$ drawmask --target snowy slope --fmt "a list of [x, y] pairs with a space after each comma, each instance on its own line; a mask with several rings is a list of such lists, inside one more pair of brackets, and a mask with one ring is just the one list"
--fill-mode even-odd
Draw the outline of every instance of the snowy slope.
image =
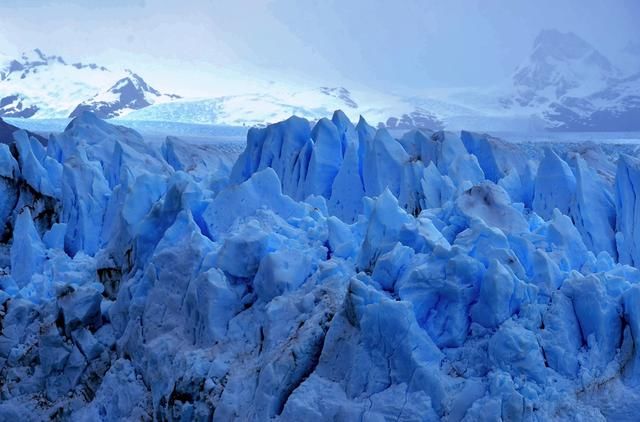
[[296, 117], [248, 132], [245, 149], [232, 166], [210, 149], [169, 138], [157, 149], [135, 132], [83, 113], [44, 146], [24, 132], [0, 133], [0, 222], [3, 234], [0, 243], [0, 420], [245, 420], [249, 421], [454, 420], [635, 420], [640, 409], [640, 205], [640, 161], [616, 148], [611, 156], [594, 145], [513, 144], [472, 132], [410, 131], [398, 139], [361, 121], [354, 125], [343, 112], [315, 123]]
[[511, 91], [501, 97], [501, 103], [507, 113], [529, 114], [537, 116], [544, 120], [548, 128], [556, 130], [585, 131], [619, 131], [640, 130], [640, 124], [637, 118], [640, 114], [640, 79], [635, 68], [633, 75], [625, 75], [595, 48], [575, 34], [561, 32], [554, 30], [547, 30], [540, 33], [534, 43], [532, 52], [529, 57], [514, 73]]
[[529, 57], [516, 71], [513, 77], [513, 83], [515, 90], [514, 97], [506, 101], [513, 101], [521, 106], [536, 106], [545, 105], [564, 96], [580, 97], [592, 94], [607, 87], [612, 80], [620, 75], [620, 71], [615, 68], [606, 57], [577, 35], [571, 32], [565, 33], [555, 30], [545, 30], [538, 35], [534, 42], [533, 49]]
[[123, 116], [134, 110], [138, 110], [149, 106], [153, 104], [165, 103], [180, 98], [179, 96], [162, 94], [158, 91], [149, 85], [138, 75], [132, 72], [128, 72], [128, 76], [118, 81], [110, 88], [105, 92], [101, 92], [90, 99], [83, 102], [76, 107], [70, 115], [70, 117], [74, 117], [79, 116], [82, 112], [89, 111], [94, 113], [101, 118], [109, 118]]
[[173, 98], [161, 94], [146, 84], [139, 76], [124, 70], [111, 70], [93, 63], [68, 63], [60, 56], [48, 55], [37, 49], [23, 55], [18, 59], [12, 59], [3, 55], [0, 64], [0, 116], [9, 117], [66, 118], [83, 103], [84, 108], [94, 111], [106, 110], [113, 115], [119, 115], [144, 104]]
[[606, 131], [640, 131], [640, 72], [630, 76], [614, 80], [605, 88], [586, 97], [565, 97], [549, 106], [549, 111], [545, 112], [545, 117], [551, 121], [557, 129], [585, 131], [591, 130]]
[[[72, 110], [81, 102], [110, 87], [115, 81], [124, 76], [124, 73], [112, 71], [94, 64], [68, 63], [62, 58], [57, 56], [47, 56], [39, 50], [34, 51], [23, 55], [20, 59], [5, 61], [0, 72], [0, 98], [6, 99], [16, 95], [23, 104], [22, 109], [33, 107], [38, 111], [34, 114], [41, 118], [52, 117], [67, 117]], [[19, 101], [12, 101], [16, 104], [13, 109], [3, 107], [3, 115], [7, 117], [19, 117]]]

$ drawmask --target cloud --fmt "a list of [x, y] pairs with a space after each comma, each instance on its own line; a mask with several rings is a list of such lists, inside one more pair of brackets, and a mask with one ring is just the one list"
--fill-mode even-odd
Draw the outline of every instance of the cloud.
[[105, 9], [123, 7], [145, 7], [147, 2], [144, 0], [111, 0], [103, 2], [99, 2], [94, 0], [2, 0], [0, 3], [0, 9], [13, 9], [24, 8], [33, 9], [55, 7], [53, 8], [63, 9], [69, 7], [79, 7], [93, 9]]

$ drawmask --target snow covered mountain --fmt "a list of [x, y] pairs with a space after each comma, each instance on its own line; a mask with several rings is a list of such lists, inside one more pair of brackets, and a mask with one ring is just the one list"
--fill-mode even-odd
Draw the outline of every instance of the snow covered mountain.
[[[546, 29], [535, 40], [530, 55], [517, 69], [506, 87], [468, 90], [440, 94], [407, 96], [337, 86], [308, 87], [269, 82], [260, 91], [208, 98], [181, 98], [176, 95], [167, 95], [148, 85], [140, 76], [128, 71], [113, 71], [94, 64], [68, 64], [62, 57], [46, 55], [39, 50], [24, 55], [20, 60], [2, 59], [0, 69], [0, 116], [40, 118], [78, 116], [84, 111], [91, 111], [104, 118], [120, 118], [131, 121], [156, 121], [239, 126], [262, 126], [285, 119], [294, 114], [314, 122], [336, 109], [343, 109], [348, 117], [355, 120], [361, 115], [374, 125], [394, 129], [424, 128], [437, 130], [442, 128], [455, 129], [472, 128], [479, 131], [537, 131], [547, 129], [573, 131], [640, 131], [640, 72], [626, 74], [590, 44], [575, 34]], [[632, 44], [625, 49], [630, 57], [637, 55], [637, 48]]]
[[578, 97], [566, 96], [550, 104], [548, 109], [545, 113], [545, 118], [551, 122], [553, 128], [562, 130], [585, 131], [640, 131], [640, 73], [627, 77], [611, 81], [606, 88], [585, 97]]
[[262, 125], [284, 119], [287, 115], [294, 114], [314, 121], [334, 109], [341, 108], [352, 120], [363, 114], [373, 124], [393, 128], [457, 128], [472, 127], [477, 130], [512, 130], [627, 131], [640, 130], [640, 122], [637, 118], [640, 86], [638, 75], [626, 75], [601, 53], [587, 42], [575, 34], [546, 29], [538, 35], [529, 56], [518, 68], [505, 88], [455, 92], [441, 96], [422, 96], [406, 97], [369, 91], [365, 92], [350, 90], [343, 87], [310, 89], [306, 88], [296, 89], [282, 85], [275, 85], [260, 93], [239, 95], [199, 100], [187, 100], [154, 106], [129, 114], [126, 118], [136, 120], [177, 120], [234, 125]]
[[[638, 146], [622, 146], [514, 144], [471, 132], [409, 131], [399, 139], [360, 120], [355, 126], [341, 111], [314, 124], [297, 117], [248, 132], [245, 149], [230, 168], [209, 149], [195, 148], [173, 137], [158, 147], [126, 127], [110, 125], [85, 111], [45, 146], [22, 130], [0, 134], [0, 420], [118, 421], [122, 420], [319, 421], [637, 420], [640, 404], [640, 160], [625, 154]], [[594, 169], [592, 158], [605, 162]]]
[[579, 131], [629, 131], [640, 130], [640, 108], [640, 78], [637, 72], [626, 76], [602, 54], [587, 42], [575, 34], [561, 32], [554, 30], [547, 30], [540, 33], [534, 42], [532, 54], [517, 70], [513, 77], [512, 90], [500, 100], [505, 111], [510, 112], [538, 115], [546, 121], [548, 129]]
[[86, 111], [92, 112], [101, 118], [110, 118], [125, 115], [134, 110], [138, 110], [151, 105], [170, 101], [181, 98], [179, 96], [163, 94], [151, 87], [139, 76], [131, 71], [129, 75], [118, 81], [110, 88], [106, 92], [100, 93], [78, 105], [70, 115], [70, 117], [75, 117]]
[[607, 87], [620, 73], [604, 56], [588, 43], [573, 33], [565, 33], [554, 30], [545, 30], [540, 33], [534, 42], [533, 50], [527, 61], [518, 68], [513, 77], [513, 84], [515, 91], [512, 98], [506, 98], [507, 104], [514, 102], [523, 107], [535, 107], [548, 104], [565, 96], [572, 96], [577, 97], [589, 95]]
[[142, 77], [128, 70], [111, 70], [95, 64], [68, 63], [60, 56], [49, 56], [37, 49], [16, 60], [6, 57], [0, 58], [0, 117], [47, 118], [62, 118], [79, 116], [83, 111], [90, 111], [102, 118], [124, 117], [130, 120], [162, 121], [243, 126], [261, 126], [284, 119], [293, 114], [315, 121], [337, 109], [345, 109], [353, 119], [364, 113], [374, 122], [393, 127], [420, 127], [434, 129], [442, 127], [441, 117], [431, 109], [416, 105], [410, 100], [394, 96], [366, 92], [354, 94], [345, 87], [293, 87], [282, 84], [273, 84], [261, 92], [211, 98], [180, 100], [180, 96], [164, 94], [147, 84]]
[[64, 58], [54, 55], [47, 55], [37, 48], [31, 52], [23, 54], [18, 60], [3, 56], [0, 61], [0, 117], [51, 118], [67, 118], [78, 109], [95, 111], [106, 117], [121, 115], [129, 111], [160, 101], [172, 100], [174, 96], [163, 95], [146, 84], [139, 76], [124, 70], [111, 70], [93, 63], [68, 63]]

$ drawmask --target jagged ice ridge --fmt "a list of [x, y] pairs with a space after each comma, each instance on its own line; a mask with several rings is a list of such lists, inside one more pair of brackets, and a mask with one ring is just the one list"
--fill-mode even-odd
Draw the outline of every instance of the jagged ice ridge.
[[221, 161], [214, 166], [195, 159], [179, 139], [169, 137], [160, 149], [146, 143], [138, 133], [82, 113], [63, 132], [43, 141], [19, 130], [0, 142], [0, 268], [0, 418], [28, 420], [293, 420], [578, 420], [633, 419], [639, 409], [640, 355], [640, 213], [637, 205], [640, 180], [640, 160], [621, 154], [614, 176], [594, 170], [585, 155], [574, 151], [536, 148], [532, 150], [481, 134], [412, 131], [397, 139], [361, 120], [354, 126], [341, 111], [311, 127], [308, 121], [297, 117], [249, 132], [246, 147], [231, 169]]

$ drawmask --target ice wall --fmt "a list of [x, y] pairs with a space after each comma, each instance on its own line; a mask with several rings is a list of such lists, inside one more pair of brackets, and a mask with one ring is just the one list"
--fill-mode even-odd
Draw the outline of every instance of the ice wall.
[[636, 158], [622, 156], [613, 183], [592, 168], [582, 156], [550, 149], [534, 151], [480, 134], [412, 131], [395, 140], [385, 129], [376, 131], [363, 120], [354, 126], [341, 112], [312, 126], [298, 117], [249, 133], [245, 150], [232, 169], [214, 168], [215, 180], [186, 164], [195, 158], [177, 139], [169, 139], [160, 149], [149, 145], [136, 133], [83, 114], [44, 146], [21, 131], [0, 143], [0, 221], [4, 226], [0, 255], [0, 419], [127, 420], [567, 420], [633, 420], [640, 408], [640, 308], [636, 192], [640, 177]]

